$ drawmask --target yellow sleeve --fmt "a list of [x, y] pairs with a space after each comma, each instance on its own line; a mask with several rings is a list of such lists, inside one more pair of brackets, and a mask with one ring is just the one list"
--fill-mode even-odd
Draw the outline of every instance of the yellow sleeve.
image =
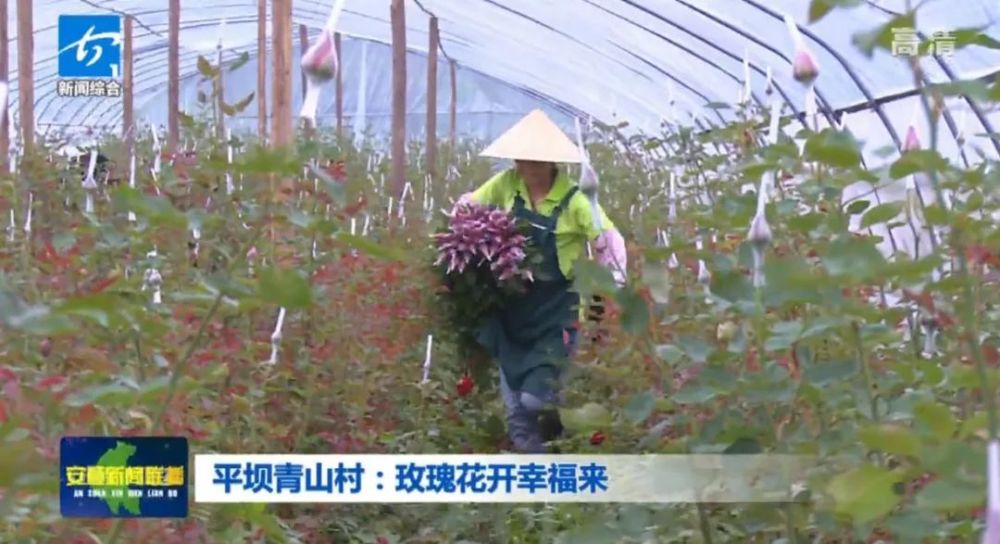
[[587, 240], [592, 241], [599, 237], [603, 231], [611, 230], [616, 228], [614, 224], [608, 216], [602, 206], [598, 203], [598, 212], [600, 216], [602, 230], [599, 231], [593, 219], [593, 213], [589, 199], [580, 193], [578, 198], [574, 198], [579, 204], [572, 207], [574, 211], [574, 219], [580, 227], [586, 234]]
[[503, 204], [503, 195], [502, 193], [503, 183], [506, 178], [507, 172], [505, 171], [497, 174], [489, 180], [484, 183], [470, 194], [470, 198], [475, 202], [482, 205], [486, 205], [499, 206]]

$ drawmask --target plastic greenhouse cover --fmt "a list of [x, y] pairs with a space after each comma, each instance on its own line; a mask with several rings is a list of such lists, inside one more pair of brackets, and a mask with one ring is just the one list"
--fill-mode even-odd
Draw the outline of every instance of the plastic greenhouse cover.
[[[606, 123], [628, 120], [632, 129], [655, 133], [664, 119], [689, 124], [694, 118], [717, 125], [732, 119], [733, 111], [706, 109], [708, 102], [734, 102], [742, 85], [742, 62], [747, 54], [755, 99], [762, 103], [766, 71], [771, 68], [776, 85], [788, 108], [801, 112], [806, 90], [790, 77], [792, 43], [781, 17], [789, 13], [800, 25], [821, 69], [816, 85], [820, 109], [839, 109], [914, 87], [907, 61], [880, 50], [868, 58], [852, 44], [853, 35], [878, 27], [903, 8], [903, 1], [872, 1], [852, 10], [835, 10], [815, 24], [807, 24], [807, 0], [424, 0], [406, 2], [408, 62], [408, 131], [412, 137], [421, 137], [424, 123], [425, 73], [429, 12], [439, 17], [442, 51], [439, 67], [439, 129], [446, 131], [449, 94], [447, 62], [452, 58], [459, 65], [458, 132], [482, 138], [493, 137], [526, 111], [542, 105], [569, 129], [573, 115], [589, 115]], [[40, 129], [65, 126], [114, 127], [122, 115], [118, 101], [96, 98], [65, 98], [56, 96], [57, 17], [62, 14], [124, 12], [135, 16], [136, 119], [164, 123], [166, 92], [167, 2], [160, 0], [50, 0], [35, 2], [36, 122]], [[386, 44], [390, 42], [389, 1], [347, 0], [337, 28], [344, 36], [345, 121], [358, 132], [386, 133], [390, 123], [391, 56]], [[198, 54], [214, 61], [220, 37], [226, 60], [249, 51], [252, 60], [226, 80], [227, 98], [239, 98], [255, 90], [257, 0], [221, 0], [208, 11], [181, 3], [181, 36], [182, 105], [194, 103], [198, 76], [196, 65]], [[930, 0], [921, 6], [916, 26], [923, 33], [986, 25], [985, 33], [997, 37], [999, 6], [991, 0]], [[1000, 69], [1000, 51], [972, 45], [940, 59], [960, 79], [985, 75]], [[334, 0], [294, 0], [293, 22], [318, 30], [325, 24]], [[884, 107], [896, 132], [903, 132], [911, 117], [908, 107]], [[860, 138], [892, 143], [885, 126], [877, 118]], [[950, 80], [938, 63], [925, 59], [923, 67], [933, 83]], [[332, 92], [324, 94], [319, 122], [332, 123]], [[11, 46], [11, 92], [16, 94], [16, 47]], [[252, 106], [236, 125], [253, 127], [256, 110]], [[16, 7], [12, 2], [9, 34], [16, 40]], [[293, 98], [301, 101], [300, 80], [295, 63]], [[968, 134], [982, 132], [982, 125], [970, 114]], [[849, 116], [852, 130], [856, 119], [874, 115], [866, 112]]]

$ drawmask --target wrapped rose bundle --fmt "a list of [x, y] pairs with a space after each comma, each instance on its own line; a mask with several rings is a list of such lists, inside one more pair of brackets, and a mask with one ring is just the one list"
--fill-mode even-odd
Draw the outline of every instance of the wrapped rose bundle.
[[507, 298], [523, 293], [529, 283], [535, 280], [537, 274], [534, 270], [540, 260], [526, 233], [527, 225], [518, 223], [511, 215], [503, 210], [471, 203], [460, 203], [451, 213], [447, 227], [434, 235], [436, 258], [434, 265], [439, 278], [443, 280], [443, 296], [439, 299], [446, 305], [441, 314], [447, 321], [446, 326], [468, 341], [483, 318], [500, 309]]

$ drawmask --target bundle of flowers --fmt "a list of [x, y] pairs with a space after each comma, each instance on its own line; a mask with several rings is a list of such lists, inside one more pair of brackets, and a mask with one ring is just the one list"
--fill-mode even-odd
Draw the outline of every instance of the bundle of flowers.
[[500, 309], [508, 298], [523, 293], [529, 283], [535, 280], [537, 264], [540, 258], [527, 235], [528, 225], [520, 223], [504, 210], [472, 203], [462, 203], [454, 209], [445, 228], [434, 235], [436, 258], [434, 266], [443, 282], [442, 313], [448, 327], [470, 340], [470, 336], [484, 318]]

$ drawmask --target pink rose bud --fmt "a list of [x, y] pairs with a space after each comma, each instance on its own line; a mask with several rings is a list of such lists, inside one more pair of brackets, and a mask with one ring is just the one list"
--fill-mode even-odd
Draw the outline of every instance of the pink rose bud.
[[796, 51], [793, 63], [793, 77], [798, 81], [804, 83], [811, 83], [818, 75], [819, 69], [816, 61], [812, 54], [805, 48], [801, 48]]
[[330, 32], [324, 30], [317, 41], [313, 43], [303, 56], [301, 62], [302, 68], [307, 76], [315, 80], [323, 82], [331, 80], [337, 73], [338, 67], [333, 37]]
[[921, 143], [915, 127], [912, 124], [908, 127], [903, 147], [904, 152], [921, 149]]

